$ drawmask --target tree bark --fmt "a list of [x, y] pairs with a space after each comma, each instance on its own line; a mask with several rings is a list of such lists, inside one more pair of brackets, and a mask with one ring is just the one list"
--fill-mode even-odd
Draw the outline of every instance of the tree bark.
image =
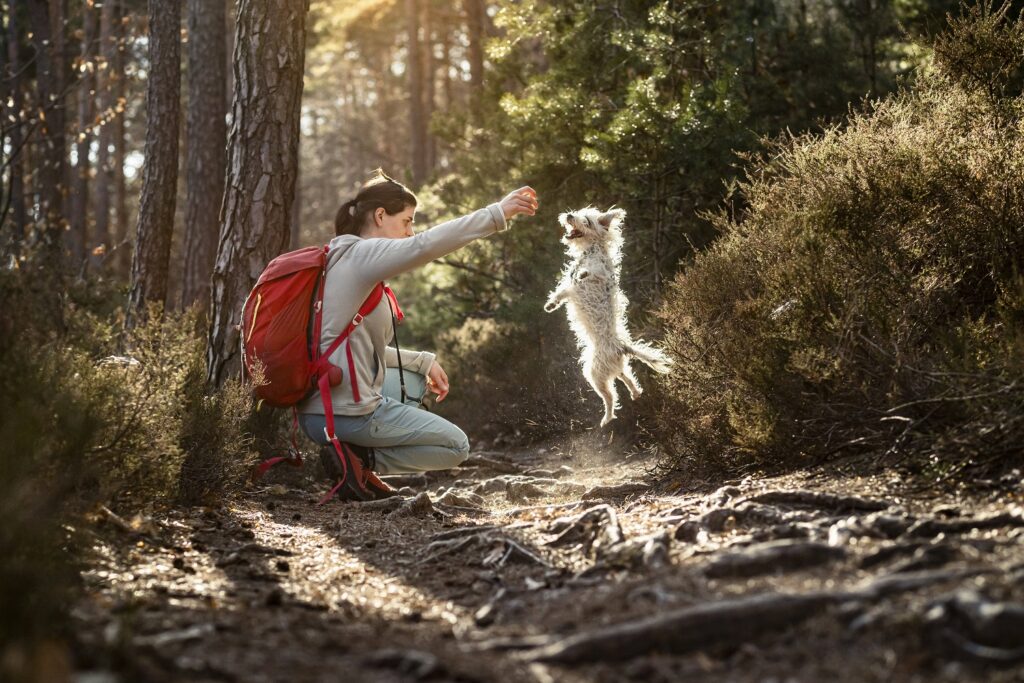
[[237, 7], [231, 132], [228, 147], [228, 176], [223, 208], [223, 219], [213, 274], [207, 353], [208, 382], [216, 387], [238, 368], [238, 324], [242, 303], [265, 265], [289, 246], [291, 209], [293, 204], [298, 161], [299, 125], [302, 89], [308, 0], [240, 0]]
[[474, 92], [479, 92], [483, 85], [484, 69], [484, 57], [483, 42], [485, 35], [486, 7], [484, 0], [464, 0], [469, 38], [470, 83]]
[[425, 103], [424, 120], [426, 140], [425, 163], [427, 170], [432, 172], [436, 167], [437, 146], [435, 137], [430, 131], [430, 124], [435, 110], [436, 96], [436, 81], [437, 63], [434, 52], [435, 41], [433, 8], [430, 0], [426, 0], [423, 4], [424, 48], [425, 56], [424, 60], [425, 74], [424, 82], [425, 90]]
[[289, 250], [295, 250], [300, 248], [302, 239], [301, 232], [302, 185], [302, 174], [301, 153], [297, 153], [298, 160], [296, 165], [294, 198], [292, 206], [291, 223], [289, 242]]
[[21, 71], [21, 21], [17, 6], [11, 5], [9, 11], [6, 32], [5, 70], [3, 76], [9, 84], [10, 99], [3, 102], [7, 115], [4, 126], [10, 128], [7, 137], [11, 152], [8, 186], [2, 194], [4, 203], [0, 216], [0, 225], [6, 225], [8, 212], [11, 216], [10, 231], [2, 236], [0, 243], [0, 254], [7, 256], [16, 255], [20, 252], [27, 222], [27, 215], [24, 197], [24, 177], [23, 150], [24, 136], [22, 128], [24, 122]]
[[410, 141], [412, 156], [412, 184], [418, 188], [425, 180], [427, 169], [427, 129], [424, 108], [424, 100], [422, 50], [419, 34], [420, 2], [416, 0], [406, 0], [407, 30], [407, 80], [410, 102], [409, 108], [410, 118]]
[[34, 117], [40, 119], [38, 134], [38, 212], [35, 222], [34, 241], [42, 248], [38, 255], [52, 272], [62, 277], [65, 265], [63, 238], [62, 200], [65, 169], [65, 145], [62, 52], [63, 40], [55, 41], [52, 37], [51, 22], [63, 24], [63, 16], [51, 17], [51, 4], [46, 0], [32, 0], [29, 9], [36, 55], [37, 102]]
[[91, 131], [93, 120], [96, 77], [90, 65], [95, 60], [97, 23], [96, 10], [87, 3], [82, 3], [83, 35], [80, 58], [82, 63], [77, 90], [77, 113], [75, 146], [76, 156], [72, 186], [72, 205], [69, 220], [68, 242], [71, 262], [75, 270], [84, 269], [87, 257], [88, 229], [88, 209], [90, 162], [89, 156], [93, 136]]
[[[112, 176], [110, 147], [113, 142], [115, 129], [114, 123], [115, 111], [115, 96], [114, 79], [118, 77], [115, 68], [117, 41], [114, 32], [115, 0], [104, 0], [100, 12], [99, 45], [99, 66], [97, 70], [96, 83], [99, 106], [99, 129], [97, 133], [98, 143], [94, 198], [94, 227], [92, 236], [87, 243], [90, 247], [92, 268], [98, 268], [106, 261], [106, 252], [111, 249], [110, 238], [110, 217]], [[98, 247], [102, 253], [91, 253]]]
[[183, 308], [197, 303], [205, 310], [209, 304], [209, 285], [216, 253], [220, 224], [219, 215], [224, 189], [227, 131], [225, 119], [226, 111], [226, 43], [224, 35], [226, 27], [226, 6], [222, 1], [188, 0], [188, 60], [189, 88], [187, 130], [187, 200], [183, 249], [184, 263], [182, 298]]
[[[130, 258], [132, 251], [127, 196], [127, 188], [124, 170], [127, 156], [126, 115], [124, 110], [119, 110], [115, 119], [114, 144], [113, 184], [115, 191], [115, 244], [114, 265], [117, 273], [123, 277], [129, 274], [131, 265]], [[118, 45], [115, 55], [114, 69], [116, 74], [114, 82], [114, 99], [119, 103], [125, 102], [127, 97], [126, 76], [126, 52], [124, 46], [124, 20], [128, 17], [123, 0], [118, 0], [118, 29], [115, 34]]]
[[443, 78], [443, 85], [445, 105], [447, 109], [451, 109], [455, 105], [454, 98], [453, 85], [451, 75], [451, 37], [449, 31], [445, 30], [443, 33], [442, 44], [442, 67], [444, 71]]
[[169, 259], [174, 220], [178, 166], [178, 156], [180, 93], [180, 32], [181, 0], [148, 0], [149, 28], [149, 67], [146, 105], [147, 123], [143, 180], [132, 265], [130, 297], [125, 327], [130, 328], [145, 320], [149, 303], [165, 304], [167, 296]]

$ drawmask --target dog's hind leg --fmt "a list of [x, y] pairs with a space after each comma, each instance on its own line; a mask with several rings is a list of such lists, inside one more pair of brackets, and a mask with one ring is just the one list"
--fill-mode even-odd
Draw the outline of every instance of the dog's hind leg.
[[630, 394], [631, 399], [635, 401], [639, 398], [643, 391], [631, 369], [628, 357], [625, 357], [623, 365], [623, 371], [620, 377], [627, 388]]
[[584, 375], [591, 386], [603, 401], [604, 409], [604, 416], [600, 424], [602, 428], [615, 417], [615, 411], [617, 407], [617, 394], [614, 382], [615, 375], [608, 372], [610, 368], [601, 361], [606, 359], [590, 357], [584, 360]]
[[603, 400], [605, 413], [599, 426], [603, 427], [615, 418], [615, 410], [617, 406], [617, 397], [614, 382], [614, 377], [604, 383], [598, 390], [598, 393]]

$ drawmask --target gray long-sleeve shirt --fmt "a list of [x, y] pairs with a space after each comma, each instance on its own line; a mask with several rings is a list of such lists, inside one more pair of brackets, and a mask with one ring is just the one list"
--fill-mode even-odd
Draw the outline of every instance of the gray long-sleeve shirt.
[[[424, 265], [477, 239], [508, 228], [499, 204], [495, 203], [462, 217], [443, 223], [409, 238], [397, 239], [375, 238], [366, 239], [351, 235], [341, 235], [330, 241], [324, 295], [321, 346], [322, 353], [350, 323], [369, 294], [377, 283]], [[397, 366], [397, 351], [388, 345], [394, 337], [388, 299], [384, 298], [330, 357], [330, 362], [344, 371], [343, 380], [331, 390], [334, 414], [363, 415], [372, 412], [380, 402], [385, 368]], [[434, 353], [402, 350], [403, 367], [426, 375], [435, 358]], [[324, 409], [318, 392], [297, 407], [299, 412], [323, 414]], [[357, 403], [354, 398], [346, 353], [346, 344], [350, 344], [356, 372], [355, 376], [361, 400]]]

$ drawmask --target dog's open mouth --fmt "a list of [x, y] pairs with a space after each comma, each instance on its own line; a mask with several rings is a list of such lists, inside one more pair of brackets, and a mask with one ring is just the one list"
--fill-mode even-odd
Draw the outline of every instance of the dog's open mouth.
[[567, 239], [575, 239], [583, 237], [583, 232], [576, 228], [574, 228], [564, 236]]

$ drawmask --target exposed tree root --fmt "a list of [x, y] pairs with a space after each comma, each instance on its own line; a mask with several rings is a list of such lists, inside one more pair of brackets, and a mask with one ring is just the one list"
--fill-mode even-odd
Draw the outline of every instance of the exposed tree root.
[[470, 455], [460, 466], [464, 468], [474, 467], [490, 469], [497, 472], [507, 474], [517, 474], [522, 471], [520, 467], [511, 463], [491, 457], [486, 452], [481, 452]]
[[586, 501], [619, 498], [640, 493], [644, 493], [650, 489], [650, 485], [637, 482], [628, 482], [615, 485], [599, 486], [593, 487], [582, 494], [582, 500]]
[[582, 633], [553, 642], [527, 655], [529, 660], [553, 663], [570, 664], [627, 659], [655, 650], [680, 654], [710, 647], [737, 646], [765, 633], [800, 622], [820, 612], [836, 601], [831, 594], [818, 593], [803, 595], [763, 595], [694, 606], [652, 617]]
[[791, 626], [824, 611], [828, 607], [839, 603], [877, 600], [893, 594], [980, 573], [976, 570], [925, 572], [873, 580], [857, 590], [800, 594], [773, 594], [750, 596], [693, 606], [660, 615], [622, 623], [581, 633], [565, 638], [553, 639], [523, 656], [528, 660], [569, 665], [627, 659], [653, 651], [661, 651], [681, 654], [711, 648], [731, 648], [747, 643], [763, 634]]
[[614, 509], [607, 505], [600, 505], [586, 511], [574, 518], [563, 518], [555, 522], [548, 531], [559, 535], [545, 545], [556, 547], [579, 545], [587, 556], [594, 556], [602, 553], [610, 547], [624, 541], [624, 536]]
[[705, 573], [709, 578], [748, 577], [771, 573], [781, 573], [815, 566], [844, 558], [846, 552], [841, 548], [833, 547], [823, 543], [813, 542], [783, 540], [756, 545], [742, 551], [724, 554], [707, 563]]
[[792, 491], [769, 491], [749, 497], [745, 500], [770, 505], [781, 505], [795, 507], [808, 507], [829, 510], [837, 512], [850, 511], [880, 511], [892, 507], [892, 502], [870, 499], [853, 496], [843, 496], [806, 490], [794, 490]]
[[959, 534], [974, 530], [989, 530], [1010, 527], [1024, 527], [1024, 516], [1016, 513], [1002, 513], [988, 517], [973, 519], [943, 520], [929, 519], [923, 520], [913, 525], [907, 532], [909, 536], [920, 538], [928, 538], [944, 534]]

